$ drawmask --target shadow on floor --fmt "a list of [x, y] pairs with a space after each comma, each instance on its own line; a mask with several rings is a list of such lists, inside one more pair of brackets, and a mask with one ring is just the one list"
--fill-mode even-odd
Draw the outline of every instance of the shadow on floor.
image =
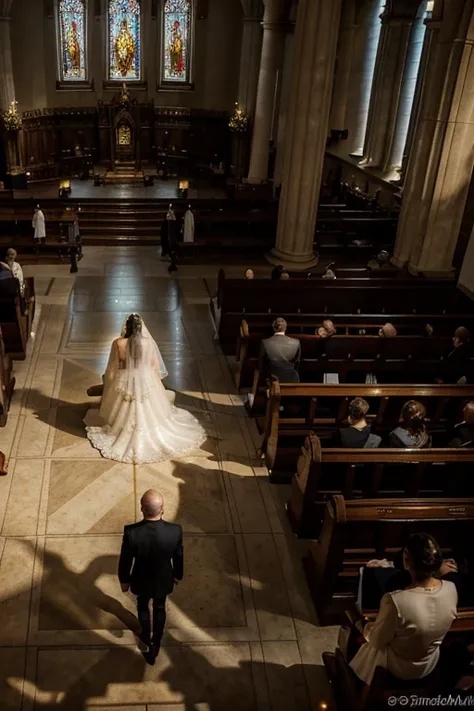
[[[98, 586], [99, 576], [115, 573], [117, 560], [114, 556], [98, 556], [81, 574], [71, 570], [60, 555], [45, 550], [39, 619], [39, 629], [88, 630], [91, 638], [87, 646], [59, 644], [53, 648], [39, 647], [37, 673], [26, 671], [25, 685], [20, 677], [5, 678], [2, 709], [20, 709], [22, 689], [26, 698], [35, 698], [35, 710], [64, 709], [68, 711], [86, 711], [92, 698], [94, 708], [99, 697], [110, 696], [102, 703], [136, 705], [138, 701], [149, 704], [172, 703], [188, 711], [200, 711], [204, 707], [210, 711], [256, 711], [261, 709], [310, 711], [309, 690], [318, 678], [324, 684], [322, 667], [317, 665], [283, 665], [252, 658], [248, 642], [214, 644], [211, 637], [206, 644], [164, 644], [154, 668], [147, 665], [142, 656], [133, 646], [112, 646], [93, 630], [105, 628], [104, 615], [109, 617], [109, 629], [120, 637], [124, 628], [137, 629], [137, 619], [119, 601], [103, 592]], [[34, 555], [34, 544], [24, 539], [23, 543]], [[256, 607], [264, 599], [257, 595]], [[110, 622], [111, 615], [118, 624]], [[137, 689], [129, 688], [136, 683]]]

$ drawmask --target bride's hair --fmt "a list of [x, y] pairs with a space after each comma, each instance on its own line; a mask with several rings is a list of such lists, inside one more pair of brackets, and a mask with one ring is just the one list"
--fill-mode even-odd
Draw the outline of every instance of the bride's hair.
[[125, 338], [129, 338], [138, 334], [141, 333], [142, 327], [142, 320], [139, 314], [132, 313], [126, 319], [122, 328], [121, 337]]

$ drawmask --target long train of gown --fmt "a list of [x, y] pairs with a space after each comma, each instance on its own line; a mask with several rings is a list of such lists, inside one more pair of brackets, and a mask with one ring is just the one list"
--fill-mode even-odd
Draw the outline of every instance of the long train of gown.
[[145, 391], [141, 389], [142, 395], [127, 392], [125, 386], [126, 372], [119, 369], [115, 375], [115, 382], [105, 385], [100, 411], [92, 409], [87, 412], [85, 420], [87, 436], [93, 445], [106, 458], [121, 462], [139, 464], [156, 462], [182, 456], [199, 448], [207, 438], [206, 432], [197, 420], [190, 412], [177, 408], [172, 403], [158, 375], [152, 378], [152, 386]]

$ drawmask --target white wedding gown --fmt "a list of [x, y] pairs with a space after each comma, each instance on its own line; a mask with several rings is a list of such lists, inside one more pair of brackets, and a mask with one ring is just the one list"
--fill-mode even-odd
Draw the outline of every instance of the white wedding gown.
[[175, 407], [161, 381], [168, 374], [157, 345], [144, 324], [141, 333], [127, 339], [125, 360], [119, 358], [118, 339], [113, 342], [104, 379], [104, 389], [99, 411], [89, 410], [85, 418], [87, 436], [93, 445], [106, 458], [121, 462], [139, 464], [161, 461], [182, 456], [200, 447], [207, 437], [203, 428], [191, 413]]

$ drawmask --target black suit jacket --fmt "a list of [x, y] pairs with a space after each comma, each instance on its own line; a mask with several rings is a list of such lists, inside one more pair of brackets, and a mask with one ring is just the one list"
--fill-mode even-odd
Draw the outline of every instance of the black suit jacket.
[[468, 383], [472, 383], [472, 374], [473, 364], [471, 359], [473, 354], [470, 344], [462, 344], [451, 351], [443, 363], [442, 376], [445, 383], [450, 384], [456, 384], [460, 378], [465, 377]]
[[119, 563], [118, 577], [121, 584], [130, 584], [132, 593], [136, 595], [146, 595], [150, 597], [163, 597], [172, 592], [174, 585], [174, 579], [182, 580], [183, 574], [183, 553], [182, 530], [180, 525], [161, 520], [153, 521], [145, 519], [137, 523], [125, 526]]

